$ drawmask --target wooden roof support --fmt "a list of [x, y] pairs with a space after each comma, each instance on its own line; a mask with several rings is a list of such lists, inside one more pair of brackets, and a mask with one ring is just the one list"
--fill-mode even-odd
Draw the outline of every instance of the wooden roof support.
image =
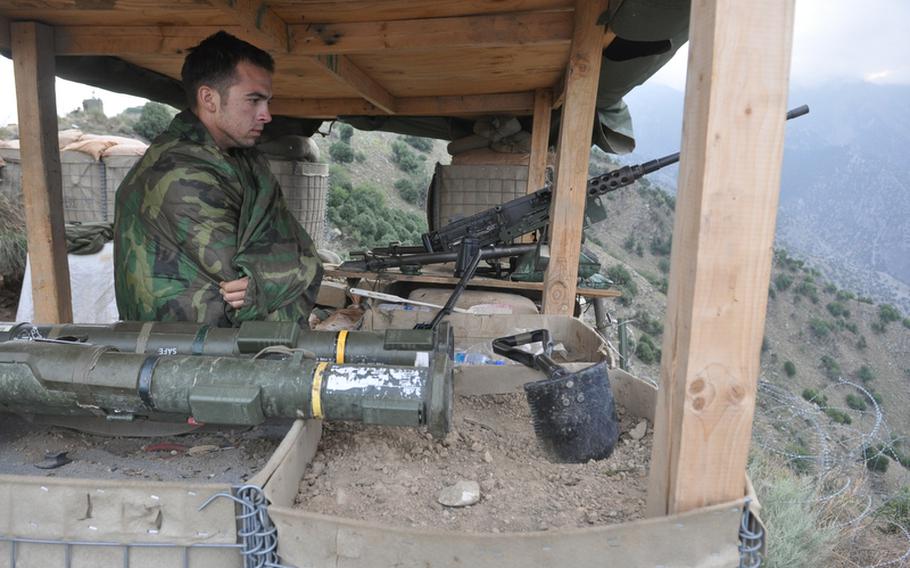
[[[533, 110], [535, 94], [527, 92], [482, 95], [400, 98], [395, 101], [398, 114], [410, 116], [467, 115], [501, 112], [527, 113]], [[282, 114], [300, 116], [332, 118], [345, 115], [375, 115], [384, 112], [380, 108], [359, 98], [331, 99], [313, 99], [309, 98], [293, 99], [272, 99], [270, 107], [273, 114]]]
[[[556, 94], [551, 107], [555, 109], [562, 106], [565, 100], [566, 92], [566, 74], [563, 74], [557, 83], [553, 86], [552, 91]], [[605, 48], [610, 45], [616, 36], [615, 32], [609, 27], [605, 29], [603, 37], [603, 47]]]
[[680, 170], [659, 393], [650, 474], [648, 512], [651, 516], [674, 514], [743, 497], [768, 292], [782, 157], [794, 8], [794, 0], [775, 0], [759, 3], [730, 0], [703, 0], [692, 4], [689, 59]]
[[244, 33], [241, 26], [173, 26], [137, 26], [133, 27], [115, 26], [58, 26], [54, 27], [55, 37], [55, 47], [57, 55], [108, 55], [120, 57], [151, 55], [181, 56], [190, 48], [196, 45], [203, 39], [221, 30], [240, 37]]
[[573, 24], [573, 13], [569, 11], [554, 11], [511, 14], [347, 23], [291, 25], [292, 53], [307, 55], [373, 53], [394, 49], [428, 49], [433, 50], [462, 47], [485, 48], [532, 44], [570, 44]]
[[209, 4], [233, 16], [237, 21], [240, 27], [239, 37], [264, 49], [282, 52], [287, 52], [289, 48], [289, 33], [287, 25], [265, 2], [257, 0], [209, 0]]
[[607, 9], [607, 0], [586, 1], [578, 0], [575, 12], [576, 18], [571, 51], [566, 76], [566, 98], [561, 119], [556, 162], [558, 167], [554, 197], [550, 212], [550, 258], [544, 280], [543, 313], [571, 316], [574, 311], [579, 257], [581, 246], [589, 158], [595, 111], [595, 102], [605, 30], [596, 23], [601, 13]]
[[61, 167], [58, 144], [55, 90], [55, 69], [52, 28], [33, 22], [17, 22], [10, 25], [20, 134], [20, 150], [22, 170], [22, 186], [29, 247], [29, 258], [36, 321], [43, 323], [72, 323], [72, 312], [70, 282], [64, 230]]
[[530, 155], [528, 181], [526, 193], [533, 193], [544, 186], [546, 170], [552, 106], [552, 92], [548, 90], [539, 90], [535, 93]]
[[330, 75], [343, 84], [352, 88], [365, 99], [385, 113], [392, 114], [396, 113], [396, 98], [371, 77], [354, 64], [349, 58], [343, 55], [322, 55], [315, 58]]
[[[266, 49], [281, 52], [289, 52], [291, 47], [288, 24], [261, 0], [209, 0], [210, 4], [235, 16], [240, 26], [240, 37]], [[343, 84], [352, 88], [365, 99], [385, 113], [395, 114], [395, 100], [393, 95], [343, 55], [323, 55], [313, 57], [326, 72]]]

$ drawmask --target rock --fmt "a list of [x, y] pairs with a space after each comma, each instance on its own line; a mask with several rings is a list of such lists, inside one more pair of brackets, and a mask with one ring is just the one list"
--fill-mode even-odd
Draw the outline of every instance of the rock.
[[336, 491], [335, 498], [336, 505], [340, 507], [344, 507], [351, 503], [351, 496], [347, 491], [342, 488], [338, 488]]
[[453, 429], [446, 435], [442, 442], [443, 446], [450, 447], [456, 445], [459, 439], [459, 433]]
[[191, 447], [187, 450], [187, 454], [191, 456], [202, 455], [216, 451], [220, 448], [215, 445], [200, 445]]
[[481, 494], [479, 485], [476, 481], [466, 480], [461, 480], [453, 485], [445, 488], [440, 492], [437, 500], [440, 504], [450, 507], [463, 507], [472, 505], [478, 502]]
[[647, 432], [648, 425], [648, 421], [646, 419], [642, 419], [633, 429], [629, 431], [629, 436], [634, 440], [639, 441], [644, 437]]
[[325, 469], [326, 465], [324, 462], [318, 461], [313, 461], [311, 467], [311, 473], [313, 477], [317, 477], [323, 473]]
[[489, 451], [485, 451], [483, 457], [483, 461], [487, 463], [491, 463], [493, 462], [493, 458]]

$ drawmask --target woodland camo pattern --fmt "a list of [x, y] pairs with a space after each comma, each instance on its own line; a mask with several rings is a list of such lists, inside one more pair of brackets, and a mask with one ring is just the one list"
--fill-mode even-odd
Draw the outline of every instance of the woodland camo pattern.
[[[114, 233], [116, 298], [121, 319], [137, 321], [191, 321], [220, 326], [236, 326], [248, 320], [293, 321], [305, 326], [324, 272], [311, 238], [289, 211], [266, 159], [255, 149], [220, 150], [200, 121], [188, 110], [176, 116], [166, 131], [155, 140], [119, 187], [116, 197]], [[245, 276], [251, 278], [244, 306], [234, 311], [221, 297], [219, 283]]]

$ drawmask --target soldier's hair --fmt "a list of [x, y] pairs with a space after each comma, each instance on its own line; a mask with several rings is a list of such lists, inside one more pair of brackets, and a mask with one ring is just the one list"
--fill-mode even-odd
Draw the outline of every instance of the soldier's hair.
[[235, 68], [239, 62], [246, 61], [270, 72], [274, 72], [274, 60], [268, 53], [224, 31], [219, 31], [205, 39], [196, 46], [190, 49], [182, 67], [181, 74], [189, 108], [195, 110], [198, 89], [204, 85], [214, 88], [224, 97], [235, 79]]

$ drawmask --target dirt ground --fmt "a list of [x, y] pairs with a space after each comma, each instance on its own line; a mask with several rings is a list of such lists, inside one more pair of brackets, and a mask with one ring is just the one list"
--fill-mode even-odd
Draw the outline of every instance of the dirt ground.
[[[620, 411], [622, 436], [610, 458], [583, 464], [551, 464], [537, 445], [527, 404], [522, 393], [485, 396], [456, 397], [453, 431], [440, 443], [427, 434], [411, 429], [336, 423], [325, 425], [319, 450], [300, 483], [297, 506], [312, 512], [392, 524], [397, 526], [445, 529], [468, 532], [522, 532], [619, 523], [643, 517], [651, 441], [650, 424], [642, 440], [635, 440], [627, 433], [642, 421]], [[461, 508], [446, 507], [436, 501], [441, 490], [461, 480], [476, 481], [482, 493], [478, 504]]]
[[[157, 481], [189, 480], [203, 482], [240, 483], [246, 481], [263, 467], [289, 428], [289, 424], [268, 425], [243, 429], [204, 429], [184, 435], [148, 438], [93, 435], [61, 427], [30, 423], [14, 415], [0, 414], [0, 474], [96, 479], [141, 479]], [[46, 453], [66, 452], [71, 462], [54, 469], [42, 469], [37, 466], [46, 465]]]

